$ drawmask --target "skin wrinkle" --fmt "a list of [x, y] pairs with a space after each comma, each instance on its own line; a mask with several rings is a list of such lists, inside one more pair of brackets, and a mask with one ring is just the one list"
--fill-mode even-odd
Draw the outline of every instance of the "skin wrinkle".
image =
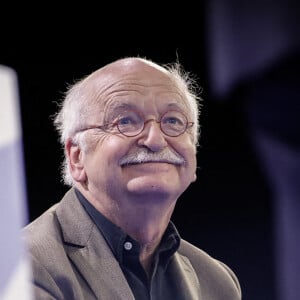
[[[126, 92], [122, 91], [118, 92], [112, 91], [110, 95], [104, 96], [103, 94], [103, 97], [107, 100], [103, 101], [105, 114], [107, 114], [111, 111], [118, 107], [119, 103], [124, 103], [125, 99], [130, 98], [131, 103], [135, 102], [135, 103], [131, 105], [136, 106], [136, 102], [132, 99], [137, 98], [141, 98], [139, 97], [133, 97], [132, 92], [134, 91], [127, 91]], [[175, 95], [174, 99], [180, 98], [174, 102], [177, 106], [183, 110], [186, 115], [187, 113], [188, 107], [186, 103], [184, 101], [184, 106], [182, 103], [183, 101], [180, 95], [177, 95], [177, 93], [174, 93]], [[143, 96], [143, 93], [140, 93], [140, 91], [135, 91], [133, 92], [140, 94]], [[164, 93], [160, 93], [155, 96], [158, 97]], [[169, 96], [171, 93], [166, 91], [166, 92]], [[124, 100], [119, 100], [118, 98], [124, 99]], [[128, 102], [127, 105], [130, 105]], [[190, 115], [190, 113], [187, 114]]]
[[[84, 119], [91, 120], [91, 117], [94, 117], [103, 112], [104, 117], [103, 119], [103, 124], [107, 123], [105, 115], [106, 117], [123, 106], [125, 108], [132, 106], [132, 108], [137, 109], [138, 105], [136, 105], [136, 101], [134, 101], [132, 96], [131, 91], [125, 90], [127, 91], [118, 91], [120, 92], [112, 91], [110, 95], [102, 95], [97, 97], [98, 101], [93, 104], [93, 109], [89, 109], [89, 111], [93, 111], [93, 113], [88, 113], [89, 117]], [[182, 110], [184, 114], [191, 118], [190, 113], [185, 109], [189, 109], [187, 105], [184, 100], [184, 105], [182, 105], [183, 100], [180, 97], [181, 97], [179, 94], [179, 99], [176, 102], [167, 104], [169, 108], [173, 106], [179, 110]], [[99, 105], [101, 98], [105, 99], [103, 102], [103, 109], [99, 111], [98, 105]], [[126, 96], [131, 99], [131, 103], [125, 103], [126, 100], [116, 99], [119, 98], [126, 98]], [[95, 124], [89, 123], [91, 124], [85, 124], [84, 128], [85, 127], [93, 126]], [[134, 91], [142, 95], [144, 94], [139, 91]], [[101, 125], [101, 122], [97, 122], [95, 123]], [[165, 92], [169, 95], [171, 92]], [[177, 93], [173, 94], [178, 97]], [[86, 110], [82, 115], [86, 114]], [[98, 112], [95, 113], [95, 108]], [[82, 129], [77, 129], [80, 130]]]
[[[169, 92], [170, 85], [180, 96], [181, 101], [185, 98], [181, 93], [181, 91], [176, 82], [169, 76], [164, 69], [155, 67], [153, 67], [162, 73], [158, 76], [162, 77], [162, 80], [169, 81], [167, 84], [159, 83], [152, 84], [154, 82], [143, 79], [141, 83], [133, 82], [137, 80], [137, 75], [129, 74], [125, 72], [132, 72], [131, 68], [127, 71], [128, 68], [123, 67], [121, 73], [125, 73], [121, 79], [116, 80], [114, 76], [107, 72], [108, 66], [97, 72], [91, 76], [90, 81], [85, 81], [86, 86], [87, 85], [92, 83], [95, 91], [95, 99], [98, 103], [101, 97], [104, 101], [104, 106], [105, 106], [110, 97], [110, 89], [112, 93], [123, 92], [124, 87], [126, 87], [126, 91], [134, 91], [138, 92], [142, 94], [140, 90], [136, 90], [135, 86], [136, 87], [147, 88], [151, 88], [149, 89], [160, 87], [158, 88], [166, 87], [166, 91]], [[100, 86], [99, 85], [98, 76], [102, 76], [104, 80], [102, 82]], [[108, 81], [113, 82], [105, 87], [105, 85]], [[182, 101], [186, 105], [186, 101]]]
[[[132, 109], [137, 111], [142, 115], [144, 115], [139, 107], [141, 103], [136, 104], [136, 101], [132, 100], [132, 96], [130, 101], [133, 103], [124, 102], [127, 100], [124, 100], [112, 98], [110, 99], [113, 103], [107, 103], [103, 106], [105, 107], [100, 112], [94, 113], [88, 118], [90, 120], [95, 118], [91, 118], [92, 116], [95, 117], [95, 115], [101, 114], [105, 117], [102, 118], [103, 122], [95, 122], [86, 125], [86, 127], [95, 126], [95, 123], [97, 124], [96, 126], [100, 126], [104, 124], [111, 123], [115, 120], [114, 119], [118, 116], [118, 111], [124, 110], [128, 110]], [[166, 108], [164, 109], [160, 115], [162, 115], [169, 110], [174, 110], [183, 111], [184, 114], [188, 115], [186, 111], [181, 108], [183, 107], [181, 103], [176, 101], [176, 102], [172, 103], [168, 103]], [[109, 132], [113, 133], [117, 133], [118, 135], [119, 131], [115, 128], [111, 128], [115, 130]], [[106, 116], [113, 116], [110, 120], [106, 119]], [[160, 116], [154, 119], [156, 120], [160, 120]], [[125, 93], [129, 96], [131, 95], [126, 91]], [[189, 128], [188, 127], [187, 132], [189, 132]], [[145, 121], [147, 121], [146, 118]]]

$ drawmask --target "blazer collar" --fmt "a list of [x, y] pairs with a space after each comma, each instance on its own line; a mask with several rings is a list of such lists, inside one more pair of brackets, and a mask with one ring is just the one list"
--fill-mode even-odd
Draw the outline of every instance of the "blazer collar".
[[[61, 225], [62, 233], [66, 251], [68, 255], [79, 271], [89, 284], [97, 299], [119, 299], [134, 300], [134, 297], [120, 267], [111, 250], [107, 244], [104, 238], [77, 198], [74, 188], [71, 188], [66, 194], [60, 203], [57, 209], [57, 214], [58, 220]], [[200, 286], [194, 270], [188, 258], [176, 252], [174, 256], [174, 260], [172, 264], [173, 271], [177, 278], [177, 282], [181, 285], [185, 295], [185, 299], [192, 300], [200, 299]]]
[[123, 299], [134, 300], [134, 297], [118, 263], [106, 242], [100, 232], [82, 206], [76, 196], [74, 188], [71, 188], [65, 195], [57, 209], [57, 214], [58, 220], [61, 226], [63, 238], [65, 245], [66, 252], [79, 271], [88, 283], [93, 291], [97, 299], [101, 298], [108, 299]]

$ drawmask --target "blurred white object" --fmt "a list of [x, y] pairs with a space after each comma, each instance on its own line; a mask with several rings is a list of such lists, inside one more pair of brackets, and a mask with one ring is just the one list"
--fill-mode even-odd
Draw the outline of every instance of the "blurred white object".
[[21, 129], [21, 118], [20, 114], [17, 76], [15, 71], [8, 67], [0, 65], [0, 215], [0, 267], [0, 300], [16, 300], [16, 299], [29, 300], [33, 299], [30, 286], [31, 271], [29, 260], [26, 256], [26, 251], [21, 239], [20, 231], [27, 221], [27, 200], [26, 196], [22, 138]]

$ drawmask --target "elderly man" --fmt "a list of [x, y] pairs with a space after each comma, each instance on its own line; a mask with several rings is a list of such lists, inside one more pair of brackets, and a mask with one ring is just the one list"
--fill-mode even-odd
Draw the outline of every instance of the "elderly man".
[[114, 61], [74, 84], [67, 92], [55, 120], [65, 151], [64, 180], [71, 187], [63, 199], [26, 227], [23, 232], [32, 259], [34, 291], [37, 299], [108, 299], [140, 300], [147, 299], [185, 299], [230, 300], [241, 299], [240, 284], [231, 269], [181, 238], [170, 220], [178, 198], [196, 178], [196, 152], [199, 128], [199, 105], [194, 83], [181, 68], [179, 64], [161, 66], [149, 60], [136, 57], [130, 57]]

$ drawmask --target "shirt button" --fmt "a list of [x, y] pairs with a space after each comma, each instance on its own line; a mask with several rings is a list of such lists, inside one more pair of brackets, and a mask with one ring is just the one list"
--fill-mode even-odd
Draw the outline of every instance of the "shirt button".
[[125, 242], [124, 245], [125, 250], [131, 250], [133, 245], [132, 244], [131, 242]]

